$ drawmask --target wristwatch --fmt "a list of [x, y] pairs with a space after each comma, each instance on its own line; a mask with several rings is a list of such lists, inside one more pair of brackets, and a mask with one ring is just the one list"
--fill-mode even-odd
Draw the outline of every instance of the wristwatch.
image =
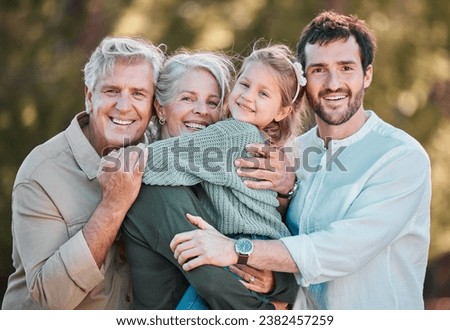
[[249, 257], [253, 251], [253, 243], [250, 239], [242, 238], [241, 238], [236, 241], [235, 246], [235, 250], [238, 255], [238, 262], [236, 263], [246, 265]]
[[294, 195], [298, 187], [298, 185], [297, 180], [296, 180], [293, 187], [287, 194], [277, 193], [277, 196], [281, 198], [284, 198], [290, 200]]

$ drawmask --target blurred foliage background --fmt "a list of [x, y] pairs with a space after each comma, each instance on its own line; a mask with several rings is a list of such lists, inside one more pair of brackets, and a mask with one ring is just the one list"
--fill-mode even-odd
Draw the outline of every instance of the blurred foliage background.
[[170, 53], [181, 47], [243, 53], [256, 40], [260, 38], [285, 43], [294, 49], [302, 28], [321, 10], [333, 9], [339, 12], [355, 14], [366, 21], [377, 35], [379, 47], [375, 62], [374, 79], [365, 100], [365, 108], [375, 110], [383, 119], [405, 130], [421, 142], [429, 153], [432, 164], [433, 189], [430, 261], [450, 250], [450, 107], [449, 6], [447, 0], [376, 0], [368, 1], [346, 0], [234, 0], [227, 1], [209, 0], [91, 0], [0, 0], [0, 62], [3, 68], [0, 73], [0, 299], [3, 295], [7, 278], [12, 271], [11, 254], [11, 191], [17, 170], [24, 158], [33, 148], [67, 127], [73, 116], [84, 109], [84, 89], [81, 69], [100, 40], [107, 35], [139, 35], [159, 44], [165, 43]]

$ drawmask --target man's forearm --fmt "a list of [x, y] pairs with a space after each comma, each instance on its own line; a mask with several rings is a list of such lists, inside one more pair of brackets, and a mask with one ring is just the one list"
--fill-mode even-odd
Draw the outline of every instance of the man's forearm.
[[258, 269], [268, 269], [273, 271], [286, 272], [291, 273], [300, 272], [298, 268], [285, 245], [281, 241], [275, 240], [254, 240], [254, 249], [248, 260], [248, 265]]
[[107, 254], [111, 247], [116, 237], [119, 230], [127, 209], [121, 210], [114, 210], [102, 201], [94, 212], [90, 219], [83, 228], [83, 234], [90, 249], [93, 257], [99, 267], [100, 268], [105, 259]]
[[[235, 240], [225, 236], [218, 231], [200, 217], [187, 214], [187, 218], [191, 223], [200, 229], [177, 234], [170, 243], [170, 248], [174, 252], [174, 256], [183, 267], [184, 271], [189, 271], [197, 267], [204, 265], [213, 265], [221, 267], [237, 264], [238, 260], [238, 255], [235, 250]], [[248, 265], [254, 268], [285, 272], [295, 273], [299, 271], [287, 248], [282, 241], [276, 240], [253, 240], [254, 246], [253, 252], [248, 259]]]

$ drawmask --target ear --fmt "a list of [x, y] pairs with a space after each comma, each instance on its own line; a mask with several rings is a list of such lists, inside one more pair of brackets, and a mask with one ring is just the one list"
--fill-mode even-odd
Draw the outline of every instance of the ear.
[[85, 85], [84, 89], [85, 93], [85, 103], [86, 111], [88, 114], [92, 112], [93, 108], [92, 98], [93, 96], [92, 92], [90, 91], [86, 85]]
[[224, 99], [221, 112], [221, 120], [226, 119], [231, 117], [231, 115], [228, 103], [229, 97], [229, 95], [227, 95]]
[[154, 106], [156, 110], [156, 114], [158, 118], [163, 119], [163, 120], [166, 119], [165, 108], [166, 107], [161, 106], [157, 100], [156, 101], [156, 97], [154, 101]]
[[366, 69], [364, 76], [364, 89], [367, 89], [370, 85], [372, 80], [373, 72], [373, 66], [371, 65], [369, 65]]
[[288, 106], [284, 107], [283, 107], [279, 110], [278, 114], [275, 116], [274, 121], [279, 122], [287, 117], [292, 111], [293, 110], [291, 105]]

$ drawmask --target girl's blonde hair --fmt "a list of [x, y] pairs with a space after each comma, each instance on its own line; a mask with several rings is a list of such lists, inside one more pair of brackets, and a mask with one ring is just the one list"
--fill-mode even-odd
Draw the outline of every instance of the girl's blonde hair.
[[270, 145], [282, 146], [291, 138], [300, 134], [303, 130], [301, 125], [302, 102], [304, 91], [304, 87], [300, 85], [299, 79], [304, 80], [304, 77], [298, 78], [294, 67], [295, 57], [291, 50], [286, 45], [280, 44], [272, 44], [258, 49], [259, 43], [258, 41], [253, 48], [252, 53], [244, 59], [240, 70], [239, 75], [244, 71], [249, 64], [256, 62], [260, 62], [270, 67], [276, 72], [275, 77], [278, 82], [281, 93], [281, 107], [291, 107], [292, 109], [289, 115], [279, 122], [273, 121], [263, 129], [270, 140]]

